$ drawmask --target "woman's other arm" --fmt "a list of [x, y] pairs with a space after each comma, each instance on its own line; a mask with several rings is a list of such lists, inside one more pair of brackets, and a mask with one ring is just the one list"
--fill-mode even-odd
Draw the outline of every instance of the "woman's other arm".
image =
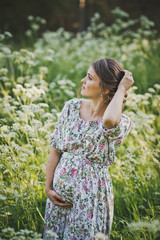
[[121, 81], [120, 82], [118, 86], [118, 88], [113, 98], [107, 107], [104, 113], [103, 118], [103, 125], [108, 129], [115, 127], [120, 121], [121, 117], [123, 103], [124, 97], [126, 93], [127, 90], [133, 85], [134, 81], [131, 73], [126, 70], [125, 69], [125, 74]]
[[50, 200], [54, 203], [55, 206], [66, 207], [72, 207], [73, 205], [69, 203], [61, 203], [66, 201], [65, 200], [65, 199], [57, 194], [52, 188], [53, 181], [54, 175], [55, 170], [61, 156], [61, 155], [55, 147], [51, 147], [50, 152], [46, 166], [46, 185], [45, 190], [46, 194]]
[[55, 147], [51, 147], [50, 150], [50, 152], [46, 166], [46, 186], [45, 190], [47, 194], [48, 190], [52, 189], [53, 178], [55, 169], [58, 163], [61, 156], [61, 155]]

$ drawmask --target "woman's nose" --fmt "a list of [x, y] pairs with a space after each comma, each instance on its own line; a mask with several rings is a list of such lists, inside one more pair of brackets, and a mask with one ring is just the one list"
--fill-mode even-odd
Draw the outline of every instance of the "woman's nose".
[[85, 78], [84, 77], [81, 81], [82, 83], [85, 82]]

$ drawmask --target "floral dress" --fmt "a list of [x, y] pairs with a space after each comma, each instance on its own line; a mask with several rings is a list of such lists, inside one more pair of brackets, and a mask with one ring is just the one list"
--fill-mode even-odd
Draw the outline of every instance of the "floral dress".
[[[109, 240], [112, 223], [114, 207], [114, 201], [111, 178], [108, 170], [114, 160], [116, 151], [129, 132], [131, 127], [131, 121], [129, 117], [124, 114], [121, 114], [121, 119], [118, 125], [111, 129], [105, 128], [103, 124], [102, 119], [98, 120], [86, 121], [81, 118], [79, 112], [82, 100], [83, 99], [75, 98], [66, 102], [63, 108], [58, 122], [54, 131], [51, 136], [50, 146], [54, 146], [61, 154], [59, 162], [55, 170], [53, 182], [53, 189], [68, 202], [73, 204], [73, 208], [64, 208], [56, 206], [55, 207], [48, 197], [46, 204], [44, 230], [44, 240], [50, 239], [71, 240], [92, 240], [96, 239], [96, 234], [100, 232], [105, 234]], [[57, 239], [52, 233], [51, 236], [49, 232], [57, 234]]]

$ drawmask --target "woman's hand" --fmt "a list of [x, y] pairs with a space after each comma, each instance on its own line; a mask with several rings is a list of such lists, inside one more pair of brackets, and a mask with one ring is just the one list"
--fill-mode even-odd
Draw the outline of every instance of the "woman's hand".
[[65, 207], [69, 208], [73, 207], [73, 204], [65, 202], [65, 199], [57, 194], [54, 190], [50, 189], [48, 190], [46, 190], [46, 194], [48, 197], [52, 202], [55, 206], [64, 207], [65, 209]]
[[120, 82], [118, 86], [118, 89], [121, 88], [124, 90], [125, 93], [133, 84], [134, 82], [133, 76], [132, 78], [132, 73], [126, 70], [124, 70], [125, 74]]

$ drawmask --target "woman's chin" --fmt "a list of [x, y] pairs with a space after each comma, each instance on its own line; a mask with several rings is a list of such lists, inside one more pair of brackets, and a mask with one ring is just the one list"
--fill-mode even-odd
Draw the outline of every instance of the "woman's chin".
[[81, 90], [81, 95], [84, 96], [83, 90]]
[[81, 89], [81, 94], [82, 96], [86, 96], [85, 92], [84, 94], [84, 89]]

